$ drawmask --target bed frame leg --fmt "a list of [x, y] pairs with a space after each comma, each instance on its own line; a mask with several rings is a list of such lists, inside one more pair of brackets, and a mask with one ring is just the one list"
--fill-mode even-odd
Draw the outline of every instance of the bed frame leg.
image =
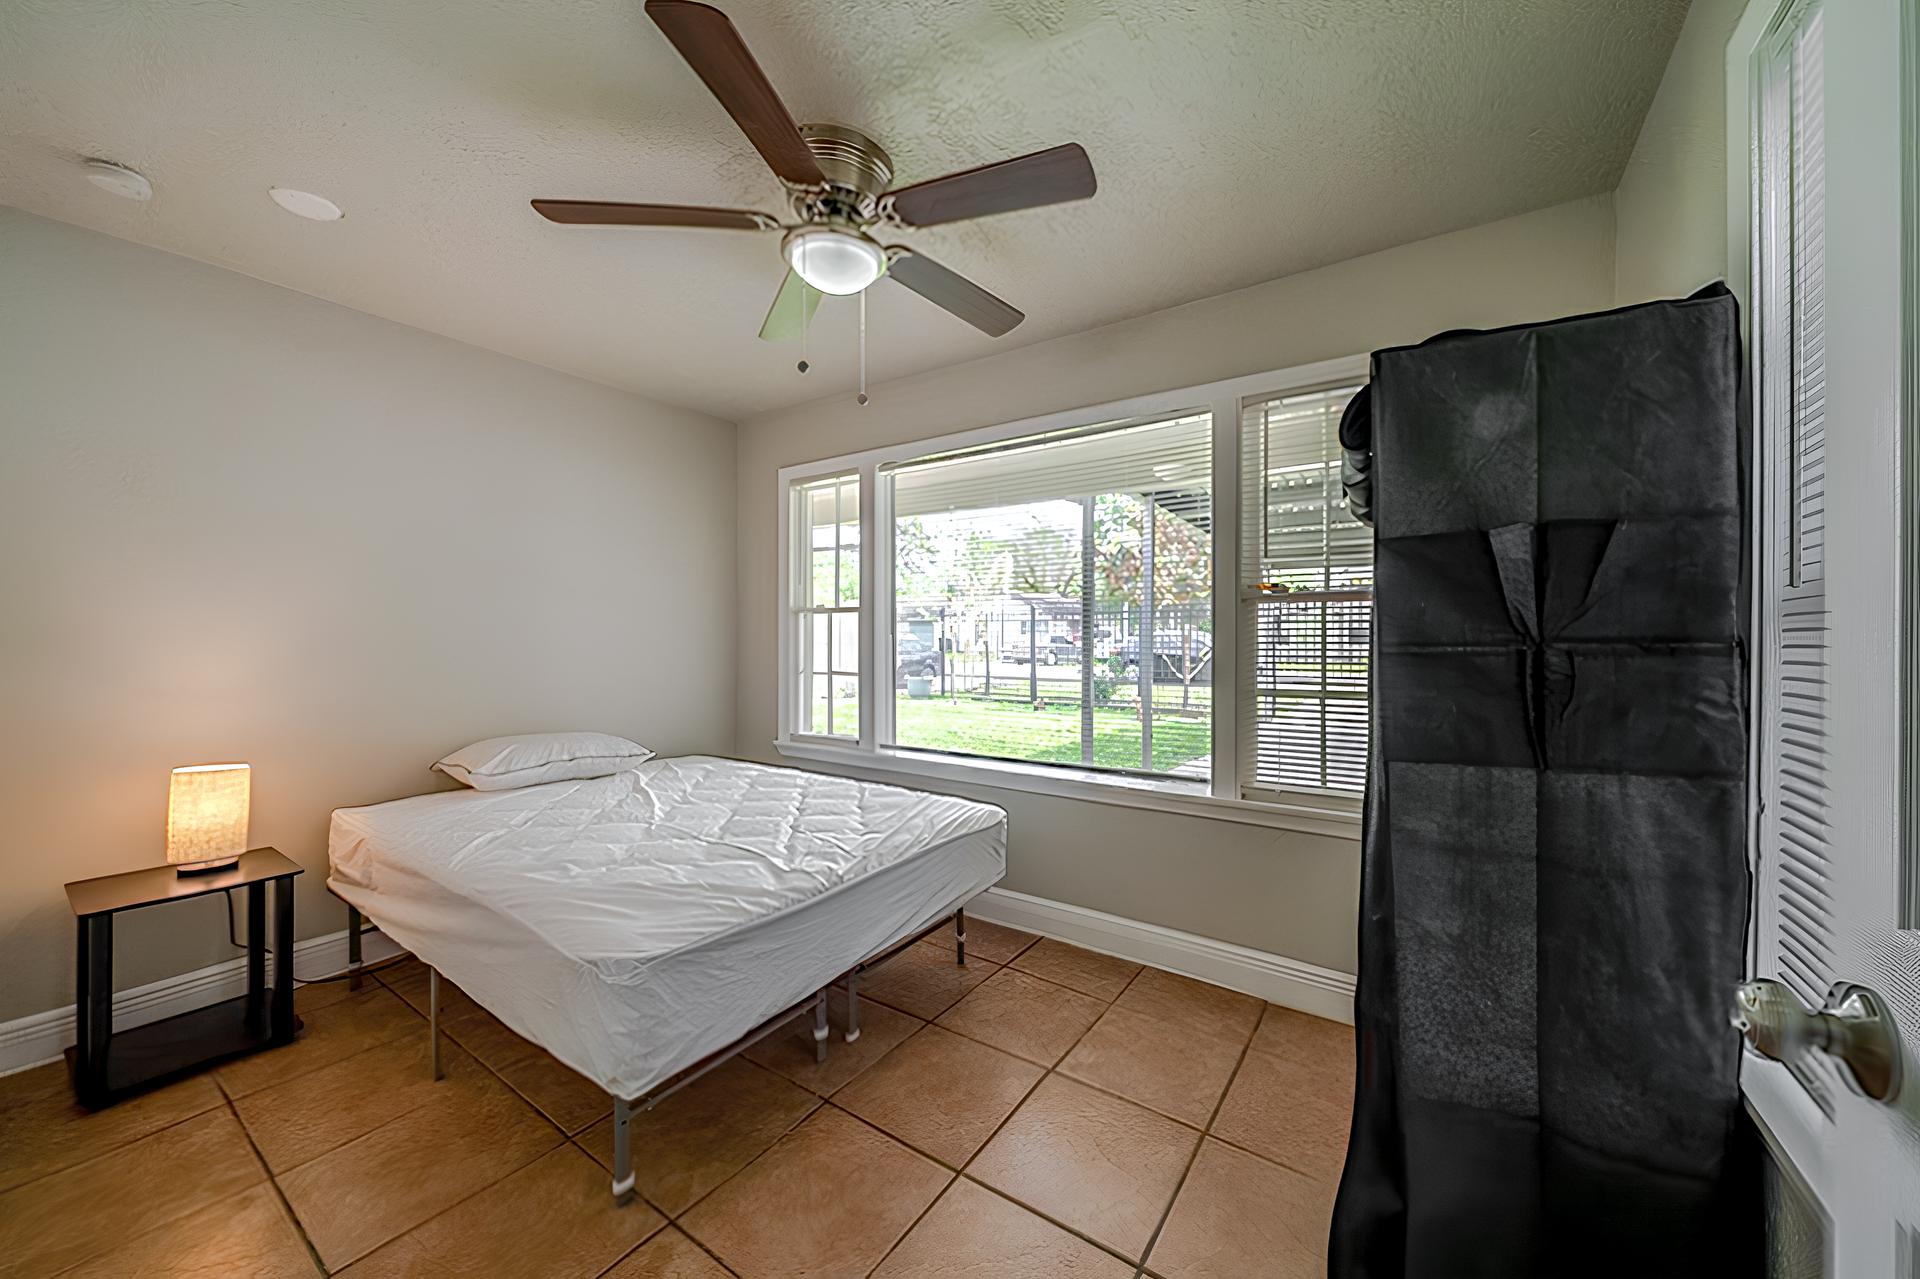
[[429, 967], [429, 1010], [432, 1077], [436, 1082], [444, 1078], [439, 1023], [440, 999], [440, 976], [437, 969]]
[[861, 1034], [859, 1019], [858, 970], [848, 973], [846, 985], [847, 1003], [847, 1026], [844, 1036], [845, 1042], [852, 1043], [858, 1040]]
[[612, 1193], [616, 1208], [630, 1204], [635, 1196], [635, 1176], [632, 1169], [630, 1128], [633, 1103], [615, 1094], [613, 1101], [614, 1164], [612, 1182]]
[[956, 909], [954, 917], [956, 944], [956, 963], [963, 966], [966, 962], [965, 948], [966, 938], [964, 909]]
[[813, 1036], [815, 1043], [815, 1055], [816, 1063], [824, 1063], [827, 1058], [827, 1046], [830, 1035], [826, 991], [824, 987], [818, 994], [815, 1001]]
[[349, 904], [347, 908], [349, 965], [350, 974], [349, 989], [355, 991], [361, 989], [363, 960], [362, 949], [362, 916], [356, 907]]

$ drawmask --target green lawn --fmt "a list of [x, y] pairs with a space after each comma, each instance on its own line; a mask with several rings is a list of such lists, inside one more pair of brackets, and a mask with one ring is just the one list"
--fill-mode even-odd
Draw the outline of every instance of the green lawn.
[[[1045, 763], [1081, 763], [1079, 706], [1043, 706], [962, 697], [917, 699], [901, 694], [896, 699], [896, 740], [901, 746], [971, 753]], [[1195, 719], [1156, 716], [1153, 729], [1153, 769], [1166, 771], [1210, 756], [1211, 721], [1203, 714]], [[1138, 714], [1130, 709], [1095, 708], [1093, 758], [1099, 766], [1138, 769], [1143, 765]]]

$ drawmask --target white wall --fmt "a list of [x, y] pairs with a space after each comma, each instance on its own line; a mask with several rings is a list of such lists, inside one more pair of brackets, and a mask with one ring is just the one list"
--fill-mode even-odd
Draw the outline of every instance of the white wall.
[[1616, 223], [1615, 300], [1622, 305], [1662, 297], [1681, 296], [1726, 273], [1727, 235], [1725, 56], [1727, 42], [1747, 0], [1694, 0], [1614, 198]]
[[[0, 208], [0, 805], [0, 1021], [70, 1000], [74, 937], [62, 882], [161, 862], [168, 772], [174, 764], [239, 759], [253, 763], [253, 842], [277, 846], [307, 867], [298, 896], [301, 936], [338, 930], [342, 910], [322, 889], [329, 810], [446, 786], [427, 766], [445, 751], [486, 735], [553, 728], [603, 728], [673, 753], [728, 748], [733, 714], [734, 431], [730, 425], [436, 337], [195, 262]], [[230, 957], [222, 907], [203, 901], [122, 917], [117, 980], [123, 988]]]
[[[874, 387], [865, 409], [842, 396], [756, 417], [742, 424], [738, 440], [739, 656], [736, 748], [743, 755], [772, 760], [776, 705], [776, 472], [781, 466], [1124, 397], [1292, 366], [1416, 340], [1450, 328], [1501, 325], [1605, 308], [1614, 288], [1612, 200], [1599, 196], [1423, 241], [1095, 330]], [[1349, 971], [1354, 967], [1358, 873], [1358, 842], [986, 788], [937, 786], [1004, 804], [1012, 816], [1009, 888]]]

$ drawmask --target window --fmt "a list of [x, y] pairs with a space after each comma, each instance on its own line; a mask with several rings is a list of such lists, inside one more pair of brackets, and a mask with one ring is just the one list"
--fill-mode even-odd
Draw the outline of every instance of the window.
[[802, 701], [797, 721], [801, 732], [816, 736], [856, 739], [860, 736], [859, 636], [861, 616], [859, 479], [838, 475], [798, 486], [794, 508], [799, 545], [804, 553], [795, 560], [794, 606], [799, 677], [791, 691]]
[[1350, 515], [1341, 482], [1338, 424], [1357, 384], [1248, 401], [1242, 411], [1243, 480], [1242, 607], [1250, 669], [1242, 722], [1241, 781], [1246, 796], [1306, 789], [1357, 792], [1364, 789], [1368, 738], [1368, 683], [1373, 581], [1371, 530]]
[[1370, 532], [1348, 516], [1339, 482], [1338, 415], [1367, 373], [1360, 357], [1160, 394], [782, 470], [784, 552], [780, 750], [793, 756], [1352, 836], [1365, 772], [1372, 577]]
[[1212, 588], [1211, 418], [1202, 411], [1161, 420], [1042, 434], [963, 451], [915, 458], [880, 469], [893, 512], [891, 558], [896, 678], [890, 743], [915, 750], [1127, 773], [1207, 778], [1212, 756]]

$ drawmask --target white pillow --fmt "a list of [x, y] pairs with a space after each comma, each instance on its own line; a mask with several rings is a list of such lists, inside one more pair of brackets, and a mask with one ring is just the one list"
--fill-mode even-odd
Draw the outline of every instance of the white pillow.
[[476, 742], [437, 761], [432, 767], [470, 787], [484, 791], [516, 788], [550, 782], [601, 777], [634, 768], [653, 758], [655, 752], [625, 738], [591, 732], [509, 735]]

